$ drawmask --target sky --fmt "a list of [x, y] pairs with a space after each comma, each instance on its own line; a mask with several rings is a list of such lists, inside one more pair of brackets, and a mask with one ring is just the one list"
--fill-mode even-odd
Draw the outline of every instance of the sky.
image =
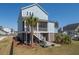
[[[55, 3], [51, 3], [47, 4], [45, 3], [41, 3], [43, 4], [39, 4], [48, 14], [49, 20], [57, 21], [59, 23], [59, 27], [61, 27], [65, 26], [69, 24], [75, 23], [79, 23], [79, 4], [75, 3], [77, 4], [70, 4], [62, 3], [64, 4], [60, 3], [59, 4]], [[14, 28], [12, 29], [17, 30], [17, 22], [20, 10], [21, 7], [27, 6], [33, 4], [31, 3], [27, 4], [29, 3], [21, 3], [23, 4], [19, 3], [6, 3], [4, 4], [0, 4], [0, 26], [8, 27], [9, 28]]]

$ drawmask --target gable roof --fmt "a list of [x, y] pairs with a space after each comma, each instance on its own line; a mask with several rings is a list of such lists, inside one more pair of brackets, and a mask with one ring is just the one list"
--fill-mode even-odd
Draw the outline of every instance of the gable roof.
[[39, 7], [44, 13], [48, 15], [48, 13], [38, 4], [37, 3], [24, 7], [21, 8], [22, 10], [25, 9], [35, 6]]
[[71, 30], [75, 30], [79, 25], [79, 23], [73, 23], [75, 24], [70, 24], [66, 26], [63, 27], [63, 31]]

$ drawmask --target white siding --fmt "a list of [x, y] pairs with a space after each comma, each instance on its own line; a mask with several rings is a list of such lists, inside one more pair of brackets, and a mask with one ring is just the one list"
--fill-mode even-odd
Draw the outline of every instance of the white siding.
[[18, 24], [18, 30], [19, 32], [22, 31], [22, 27], [23, 29], [22, 24], [22, 20], [20, 16], [19, 15]]
[[54, 27], [55, 23], [53, 23], [49, 22], [48, 25], [48, 32], [51, 33], [55, 33], [55, 25]]
[[40, 19], [48, 20], [48, 15], [42, 11], [39, 7], [35, 5], [35, 6], [30, 7], [22, 10], [22, 15], [23, 17], [27, 16], [27, 11], [29, 16], [30, 14], [29, 15], [30, 12], [33, 13], [34, 16], [39, 18]]

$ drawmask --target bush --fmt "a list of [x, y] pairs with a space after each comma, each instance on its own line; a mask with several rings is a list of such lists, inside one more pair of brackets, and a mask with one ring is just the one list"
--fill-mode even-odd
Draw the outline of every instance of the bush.
[[71, 37], [67, 35], [63, 35], [63, 43], [66, 44], [70, 44], [71, 42]]
[[56, 43], [61, 43], [62, 38], [61, 35], [62, 34], [56, 34], [55, 44]]
[[68, 35], [62, 34], [61, 33], [56, 35], [55, 43], [66, 44], [70, 44], [71, 43], [71, 39]]

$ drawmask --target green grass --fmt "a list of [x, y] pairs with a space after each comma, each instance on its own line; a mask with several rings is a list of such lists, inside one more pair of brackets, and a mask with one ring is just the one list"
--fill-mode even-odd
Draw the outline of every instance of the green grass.
[[[73, 41], [72, 44], [68, 45], [62, 45], [58, 47], [52, 46], [54, 47], [43, 48], [39, 46], [37, 46], [34, 48], [27, 48], [27, 46], [21, 45], [16, 45], [14, 42], [13, 50], [13, 54], [16, 55], [79, 55], [79, 41]], [[2, 41], [0, 41], [0, 55], [9, 55], [12, 41], [11, 39], [13, 38], [10, 37], [8, 37]]]

